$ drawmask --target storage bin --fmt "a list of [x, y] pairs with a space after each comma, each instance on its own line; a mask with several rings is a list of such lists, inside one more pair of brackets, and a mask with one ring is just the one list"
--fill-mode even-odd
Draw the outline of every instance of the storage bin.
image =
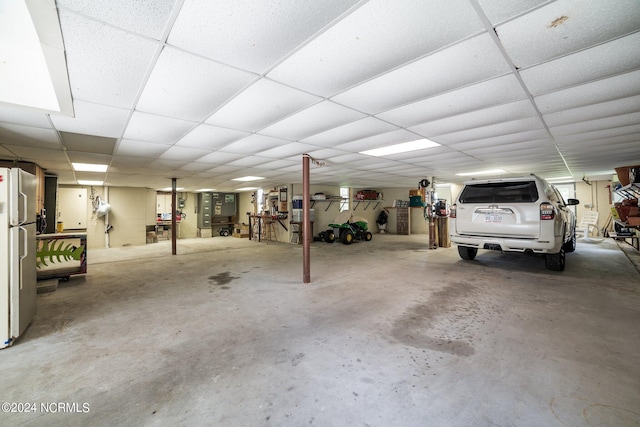
[[303, 201], [302, 196], [293, 196], [292, 199], [292, 207], [294, 210], [297, 209], [302, 209], [303, 207]]
[[[290, 219], [294, 222], [302, 222], [303, 218], [303, 210], [301, 209], [293, 209], [292, 214], [292, 218]], [[314, 221], [314, 209], [310, 209], [310, 221]]]

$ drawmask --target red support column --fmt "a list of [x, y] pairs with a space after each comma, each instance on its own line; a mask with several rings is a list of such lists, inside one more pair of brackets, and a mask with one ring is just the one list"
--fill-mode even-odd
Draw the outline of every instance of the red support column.
[[177, 179], [172, 177], [172, 195], [171, 208], [172, 210], [171, 215], [172, 233], [171, 231], [172, 247], [172, 255], [176, 255], [177, 251], [177, 228], [176, 213], [177, 209], [176, 196]]

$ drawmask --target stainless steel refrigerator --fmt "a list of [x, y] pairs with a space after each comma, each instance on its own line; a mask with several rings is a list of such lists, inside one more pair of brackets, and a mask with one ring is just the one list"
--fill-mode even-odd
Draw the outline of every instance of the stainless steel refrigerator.
[[36, 309], [36, 283], [37, 279], [36, 264], [36, 176], [17, 168], [0, 168], [0, 349], [10, 346], [23, 334], [35, 315]]

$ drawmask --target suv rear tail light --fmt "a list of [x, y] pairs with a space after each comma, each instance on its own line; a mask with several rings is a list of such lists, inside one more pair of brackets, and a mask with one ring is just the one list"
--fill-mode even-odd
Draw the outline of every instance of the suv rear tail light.
[[540, 219], [543, 220], [553, 220], [555, 217], [555, 211], [554, 206], [550, 203], [542, 203], [540, 206]]
[[456, 218], [457, 211], [457, 207], [456, 204], [450, 206], [450, 218]]

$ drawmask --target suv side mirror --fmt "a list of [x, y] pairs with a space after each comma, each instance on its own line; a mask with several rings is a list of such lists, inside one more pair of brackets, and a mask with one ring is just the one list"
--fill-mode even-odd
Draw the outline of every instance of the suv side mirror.
[[576, 205], [577, 205], [581, 202], [577, 199], [571, 199], [571, 198], [567, 200], [567, 205], [571, 206]]

